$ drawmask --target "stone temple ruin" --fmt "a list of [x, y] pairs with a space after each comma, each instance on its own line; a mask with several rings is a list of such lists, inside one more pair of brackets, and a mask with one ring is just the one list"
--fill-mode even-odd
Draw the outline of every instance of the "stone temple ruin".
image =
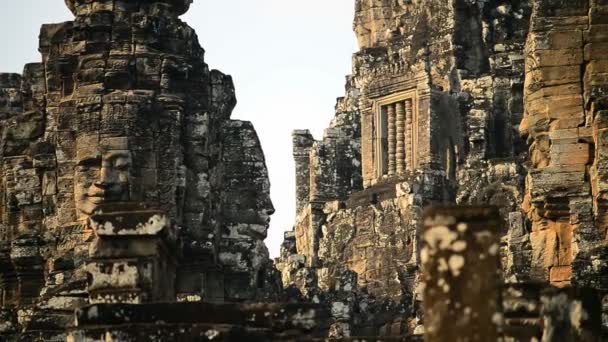
[[346, 95], [338, 100], [335, 117], [319, 142], [305, 129], [293, 134], [297, 187], [295, 229], [286, 233], [280, 257], [272, 262], [263, 242], [273, 210], [264, 156], [252, 123], [229, 119], [236, 102], [231, 78], [208, 67], [194, 31], [178, 18], [187, 11], [192, 0], [65, 0], [76, 19], [42, 26], [40, 40], [41, 63], [26, 64], [23, 74], [0, 74], [0, 341], [291, 341], [324, 339], [434, 341], [601, 341], [608, 338], [608, 169], [608, 3], [604, 0], [356, 0], [355, 30], [361, 50], [353, 56], [353, 73], [347, 77]]
[[[293, 133], [297, 183], [297, 217], [294, 230], [288, 233], [278, 263], [284, 285], [297, 288], [305, 299], [320, 297], [331, 303], [336, 322], [333, 329], [347, 335], [406, 335], [424, 332], [430, 318], [422, 313], [424, 293], [430, 286], [420, 267], [429, 256], [422, 232], [425, 225], [424, 207], [454, 205], [495, 205], [498, 209], [499, 221], [487, 218], [487, 225], [494, 226], [504, 281], [504, 316], [506, 325], [524, 324], [530, 336], [542, 336], [541, 312], [512, 307], [516, 301], [537, 301], [547, 284], [562, 288], [591, 289], [608, 310], [608, 250], [605, 196], [603, 115], [608, 113], [608, 2], [592, 0], [435, 1], [431, 0], [387, 1], [357, 0], [354, 28], [361, 49], [353, 57], [353, 74], [347, 78], [346, 95], [338, 100], [335, 116], [321, 141], [315, 141], [307, 130]], [[352, 290], [340, 292], [347, 280]], [[493, 273], [481, 273], [482, 277], [494, 278]]]

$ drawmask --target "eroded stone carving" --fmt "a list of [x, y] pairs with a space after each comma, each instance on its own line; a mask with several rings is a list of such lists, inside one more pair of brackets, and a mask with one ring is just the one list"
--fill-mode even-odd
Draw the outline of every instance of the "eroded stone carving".
[[65, 0], [75, 17], [73, 21], [42, 26], [40, 38], [41, 63], [26, 65], [23, 75], [0, 74], [0, 168], [1, 180], [0, 271], [3, 315], [19, 315], [19, 321], [9, 320], [12, 328], [24, 332], [23, 339], [43, 329], [48, 339], [58, 339], [73, 322], [73, 310], [91, 303], [142, 303], [164, 301], [249, 301], [277, 297], [273, 270], [264, 242], [273, 208], [269, 195], [269, 180], [261, 147], [252, 124], [229, 119], [236, 102], [231, 78], [206, 66], [195, 32], [177, 17], [187, 11], [191, 0], [86, 1]]
[[76, 209], [83, 215], [89, 216], [102, 209], [104, 204], [115, 202], [126, 202], [131, 198], [129, 191], [129, 181], [132, 164], [132, 159], [126, 138], [108, 138], [100, 141], [98, 134], [91, 136], [79, 136], [76, 145], [77, 153], [74, 180], [74, 193], [76, 204]]

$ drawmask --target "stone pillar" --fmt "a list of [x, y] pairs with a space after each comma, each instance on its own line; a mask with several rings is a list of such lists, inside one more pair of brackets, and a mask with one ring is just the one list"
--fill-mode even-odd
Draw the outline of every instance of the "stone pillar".
[[388, 175], [394, 175], [396, 171], [397, 166], [396, 155], [396, 149], [397, 141], [396, 132], [397, 126], [396, 128], [395, 111], [395, 106], [393, 105], [386, 106], [387, 110], [388, 134], [387, 133], [388, 145]]
[[175, 300], [175, 258], [176, 232], [170, 224], [168, 216], [162, 211], [128, 207], [123, 206], [110, 209], [109, 213], [96, 214], [91, 217], [91, 226], [97, 238], [90, 249], [90, 258], [86, 268], [89, 275], [88, 291], [91, 303], [139, 303]]
[[309, 130], [296, 130], [292, 133], [293, 149], [293, 156], [295, 161], [296, 177], [296, 215], [308, 204], [310, 195], [310, 151], [314, 143], [314, 139]]
[[414, 138], [413, 115], [413, 111], [412, 100], [410, 99], [405, 101], [405, 113], [406, 117], [405, 124], [405, 145], [406, 155], [405, 157], [407, 170], [414, 171], [414, 157], [415, 153]]
[[405, 112], [404, 103], [400, 101], [396, 103], [396, 138], [397, 140], [395, 156], [396, 156], [396, 174], [402, 174], [405, 170]]
[[[608, 186], [605, 156], [608, 152], [608, 76], [608, 35], [606, 35], [608, 19], [608, 3], [600, 0], [589, 1], [589, 30], [583, 33], [584, 46], [583, 50], [584, 60], [583, 66], [584, 72], [582, 76], [584, 103], [586, 107], [587, 123], [592, 116], [593, 143], [595, 147], [593, 165], [591, 171], [594, 205], [598, 222], [601, 227], [598, 232], [605, 237], [608, 233]], [[592, 239], [591, 244], [597, 239]]]
[[498, 325], [502, 319], [500, 300], [500, 287], [501, 269], [499, 257], [499, 233], [500, 217], [497, 209], [492, 207], [451, 207], [449, 208], [433, 208], [426, 211], [424, 218], [423, 245], [421, 256], [423, 272], [425, 317], [424, 315], [425, 340], [429, 342], [440, 341], [451, 341], [457, 336], [459, 341], [496, 341], [498, 337]]

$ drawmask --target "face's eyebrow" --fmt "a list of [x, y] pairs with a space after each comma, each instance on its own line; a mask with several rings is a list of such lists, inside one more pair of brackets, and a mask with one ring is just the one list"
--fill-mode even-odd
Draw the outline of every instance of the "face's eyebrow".
[[79, 166], [92, 166], [99, 165], [101, 162], [101, 157], [102, 156], [99, 155], [95, 156], [82, 156], [84, 157], [78, 159], [77, 164]]
[[116, 156], [110, 160], [113, 164], [118, 167], [123, 167], [130, 166], [131, 164], [131, 159], [127, 156]]
[[116, 159], [121, 158], [130, 159], [131, 155], [130, 151], [126, 150], [111, 150], [104, 153], [103, 154], [103, 159]]

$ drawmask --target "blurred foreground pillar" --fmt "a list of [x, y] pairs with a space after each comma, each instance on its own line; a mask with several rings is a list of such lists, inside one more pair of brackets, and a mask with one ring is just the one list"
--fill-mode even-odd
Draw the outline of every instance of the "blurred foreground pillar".
[[501, 270], [499, 255], [499, 234], [500, 220], [498, 210], [492, 207], [451, 207], [447, 208], [431, 208], [425, 212], [421, 257], [425, 287], [424, 294], [425, 318], [425, 342], [443, 341], [496, 341], [498, 337], [498, 327], [502, 320], [500, 301]]

